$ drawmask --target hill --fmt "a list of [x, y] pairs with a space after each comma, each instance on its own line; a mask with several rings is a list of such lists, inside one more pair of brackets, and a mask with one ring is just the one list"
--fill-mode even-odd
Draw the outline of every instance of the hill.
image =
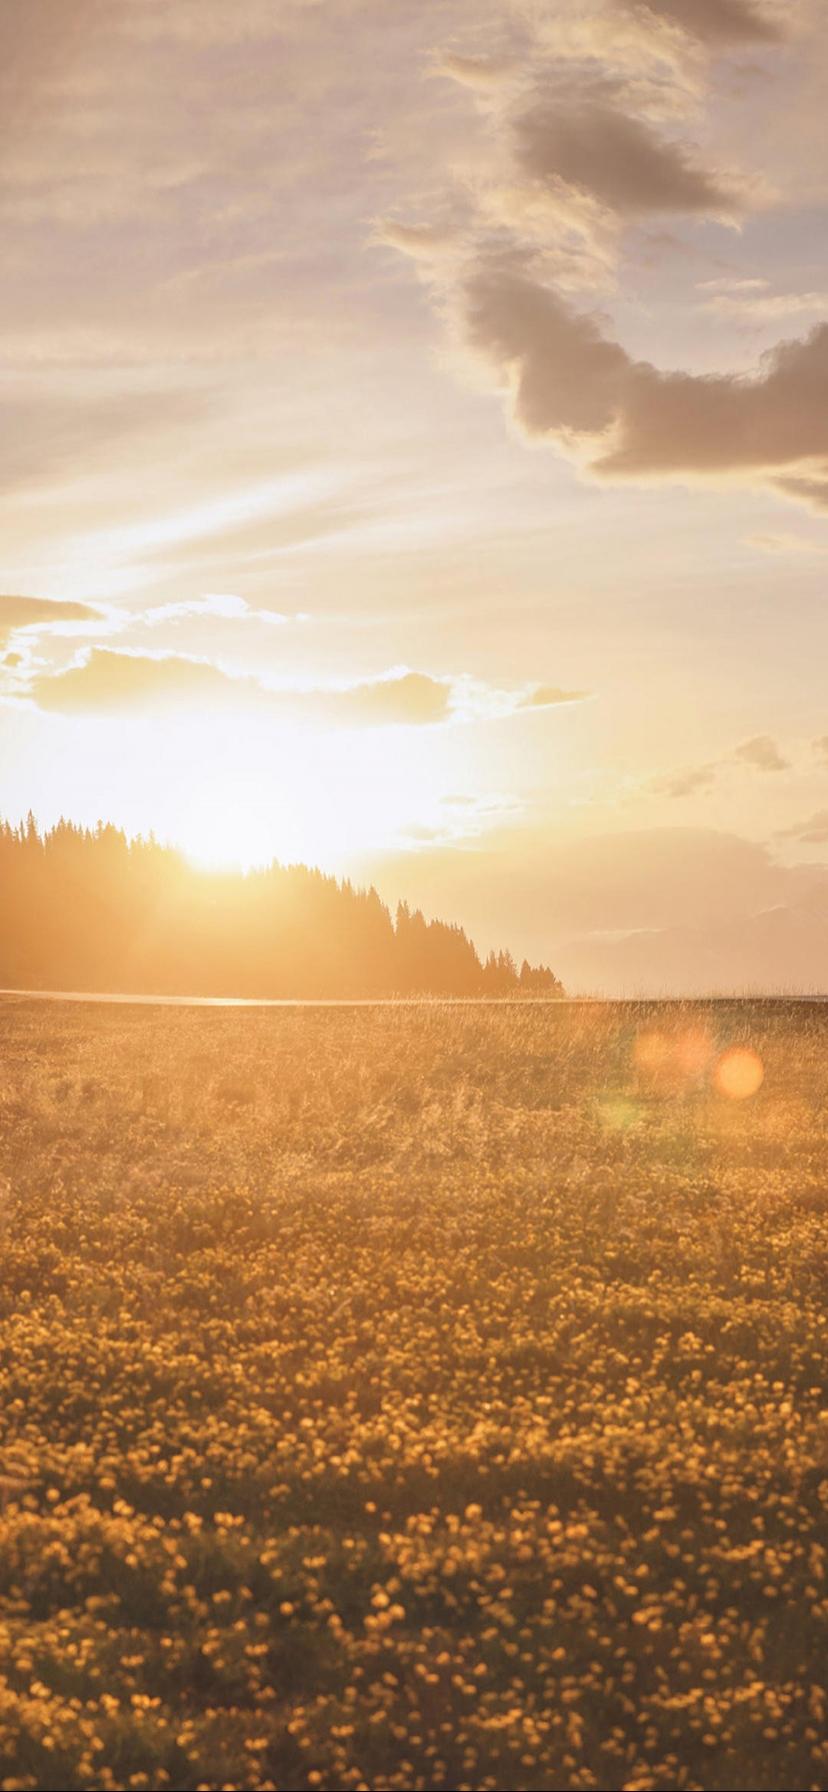
[[197, 871], [174, 849], [103, 824], [92, 831], [62, 820], [43, 834], [30, 814], [26, 825], [0, 824], [0, 984], [6, 987], [297, 999], [429, 995], [472, 997], [563, 994], [560, 982], [547, 967], [517, 966], [508, 950], [490, 954], [484, 963], [461, 926], [432, 920], [401, 902], [394, 917], [373, 888], [362, 889], [306, 866], [271, 864], [267, 869], [218, 875]]

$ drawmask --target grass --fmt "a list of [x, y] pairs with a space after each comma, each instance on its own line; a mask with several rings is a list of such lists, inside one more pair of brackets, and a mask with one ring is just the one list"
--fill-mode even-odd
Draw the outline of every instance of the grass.
[[828, 1408], [824, 1298], [828, 1275], [828, 1009], [745, 1004], [702, 1008], [440, 1007], [221, 1011], [4, 1003], [0, 1017], [0, 1787], [825, 1788], [828, 1784], [824, 1681], [828, 1619]]

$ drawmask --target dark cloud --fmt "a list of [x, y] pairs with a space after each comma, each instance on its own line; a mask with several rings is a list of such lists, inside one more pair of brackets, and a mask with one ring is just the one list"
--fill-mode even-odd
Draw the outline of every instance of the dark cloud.
[[785, 495], [817, 511], [828, 511], [828, 478], [818, 478], [793, 476], [774, 480], [775, 488]]
[[563, 446], [587, 448], [592, 470], [603, 477], [710, 475], [766, 471], [799, 461], [828, 459], [828, 324], [819, 325], [804, 339], [784, 342], [764, 357], [754, 377], [666, 372], [632, 358], [608, 336], [595, 318], [574, 311], [558, 294], [518, 271], [484, 267], [467, 279], [463, 299], [464, 322], [471, 344], [513, 380], [516, 418], [529, 434], [555, 437]]
[[515, 407], [518, 420], [530, 434], [556, 433], [565, 439], [599, 436], [608, 430], [616, 414], [631, 362], [621, 346], [605, 338], [594, 319], [575, 312], [552, 291], [529, 278], [512, 273], [483, 269], [468, 279], [465, 290], [465, 321], [470, 343], [516, 377]]
[[650, 4], [637, 5], [634, 0], [621, 0], [624, 10], [642, 13], [656, 19], [665, 18], [700, 39], [716, 44], [775, 42], [783, 36], [780, 28], [750, 0], [651, 0]]
[[663, 136], [642, 119], [627, 115], [607, 99], [586, 97], [577, 105], [561, 104], [556, 99], [532, 107], [515, 126], [517, 159], [524, 172], [542, 181], [563, 182], [586, 192], [621, 216], [671, 211], [707, 213], [732, 209], [734, 197], [678, 145]]

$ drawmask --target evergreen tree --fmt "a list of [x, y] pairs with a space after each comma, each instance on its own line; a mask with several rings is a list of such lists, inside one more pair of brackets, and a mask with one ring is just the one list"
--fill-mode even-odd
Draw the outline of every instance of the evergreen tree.
[[31, 813], [17, 829], [0, 820], [0, 985], [8, 987], [297, 998], [379, 996], [501, 996], [519, 993], [562, 993], [550, 970], [523, 965], [519, 976], [510, 952], [489, 953], [485, 967], [461, 926], [431, 920], [401, 901], [394, 920], [374, 888], [364, 890], [307, 867], [278, 865], [244, 875], [210, 875], [193, 871], [180, 854], [149, 837], [129, 840], [122, 830], [101, 821], [91, 830], [63, 820], [42, 836]]

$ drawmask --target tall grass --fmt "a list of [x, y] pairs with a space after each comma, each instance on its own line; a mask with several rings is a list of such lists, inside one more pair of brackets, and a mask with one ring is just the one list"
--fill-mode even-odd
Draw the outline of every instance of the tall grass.
[[[0, 1787], [824, 1788], [828, 1410], [824, 1298], [828, 1268], [828, 1011], [799, 1006], [423, 1008], [224, 1011], [19, 1005], [0, 1008]], [[727, 1094], [733, 1052], [760, 1064], [753, 1094]]]

